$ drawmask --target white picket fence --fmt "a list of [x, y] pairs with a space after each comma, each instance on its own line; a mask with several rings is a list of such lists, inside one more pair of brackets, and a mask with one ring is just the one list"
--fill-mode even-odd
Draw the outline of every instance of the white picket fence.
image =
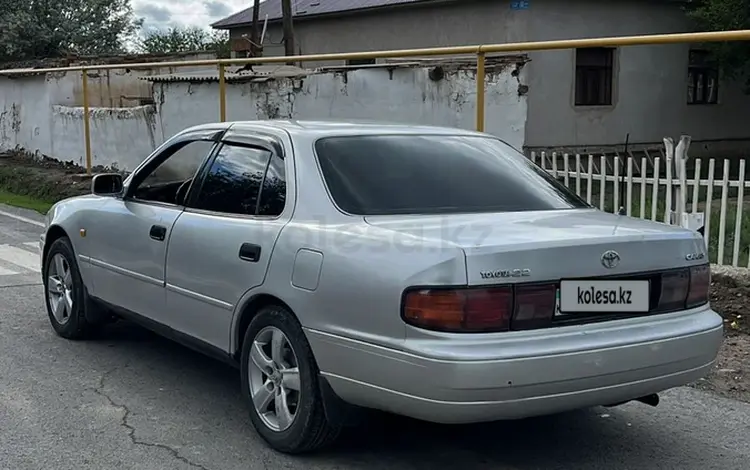
[[[724, 159], [721, 163], [721, 175], [717, 175], [717, 159], [708, 159], [708, 169], [701, 168], [704, 163], [701, 159], [690, 159], [685, 182], [673, 176], [672, 166], [663, 157], [637, 159], [632, 157], [581, 155], [530, 152], [530, 158], [589, 203], [603, 210], [617, 212], [623, 206], [627, 215], [667, 223], [671, 222], [671, 212], [682, 207], [685, 212], [705, 212], [704, 234], [711, 262], [722, 265], [727, 264], [737, 267], [750, 267], [750, 201], [746, 204], [749, 214], [743, 214], [745, 188], [750, 187], [750, 181], [745, 180], [746, 163], [744, 159]], [[730, 170], [733, 161], [738, 170], [735, 179], [730, 179]], [[679, 189], [680, 200], [672, 201], [673, 189]], [[714, 205], [718, 199], [720, 203], [717, 214]], [[743, 233], [743, 220], [748, 225]], [[714, 193], [720, 190], [721, 195], [716, 198]], [[714, 226], [718, 214], [718, 229]], [[730, 192], [736, 193], [730, 200]]]

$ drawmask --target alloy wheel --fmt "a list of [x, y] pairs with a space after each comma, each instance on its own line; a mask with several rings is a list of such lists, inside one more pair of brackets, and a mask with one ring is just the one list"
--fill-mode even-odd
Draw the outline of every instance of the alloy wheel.
[[48, 276], [47, 295], [50, 307], [57, 322], [61, 325], [67, 324], [73, 314], [73, 278], [70, 265], [62, 254], [58, 253], [53, 256], [48, 269]]
[[281, 432], [289, 428], [293, 423], [296, 417], [301, 394], [300, 377], [297, 357], [286, 335], [279, 329], [271, 325], [260, 330], [253, 341], [248, 364], [249, 388], [254, 407], [264, 424], [273, 431]]

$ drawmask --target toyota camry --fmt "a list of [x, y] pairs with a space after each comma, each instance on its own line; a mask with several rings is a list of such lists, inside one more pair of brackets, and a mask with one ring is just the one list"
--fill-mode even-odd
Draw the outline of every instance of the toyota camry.
[[333, 441], [358, 410], [375, 409], [438, 423], [470, 423], [521, 418], [636, 400], [655, 406], [659, 392], [695, 381], [711, 370], [722, 340], [722, 320], [709, 306], [710, 270], [702, 235], [679, 227], [604, 212], [592, 207], [500, 138], [482, 133], [439, 127], [352, 122], [256, 121], [206, 124], [184, 130], [161, 145], [124, 179], [120, 174], [95, 175], [91, 194], [58, 202], [48, 213], [41, 241], [45, 304], [52, 327], [62, 338], [84, 339], [117, 318], [130, 320], [239, 368], [243, 393], [254, 428], [275, 450], [291, 453], [311, 451]]

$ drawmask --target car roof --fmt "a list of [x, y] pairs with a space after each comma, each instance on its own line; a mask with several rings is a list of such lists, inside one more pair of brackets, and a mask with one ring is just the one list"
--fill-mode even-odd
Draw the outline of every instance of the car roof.
[[479, 132], [449, 127], [387, 122], [389, 121], [365, 120], [272, 120], [237, 121], [222, 123], [211, 123], [193, 127], [189, 130], [215, 129], [217, 125], [223, 125], [237, 131], [248, 130], [257, 130], [262, 128], [284, 131], [292, 135], [312, 135], [316, 136], [331, 135], [376, 134], [438, 134], [488, 136]]

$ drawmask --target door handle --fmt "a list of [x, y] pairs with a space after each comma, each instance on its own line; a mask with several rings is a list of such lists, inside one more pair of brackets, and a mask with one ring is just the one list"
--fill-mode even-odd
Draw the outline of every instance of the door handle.
[[258, 262], [260, 258], [261, 251], [261, 247], [259, 245], [247, 243], [243, 243], [240, 248], [239, 253], [239, 258], [245, 261], [252, 262]]
[[153, 225], [150, 230], [149, 236], [153, 239], [159, 241], [164, 241], [166, 236], [167, 228], [163, 226], [157, 225]]

